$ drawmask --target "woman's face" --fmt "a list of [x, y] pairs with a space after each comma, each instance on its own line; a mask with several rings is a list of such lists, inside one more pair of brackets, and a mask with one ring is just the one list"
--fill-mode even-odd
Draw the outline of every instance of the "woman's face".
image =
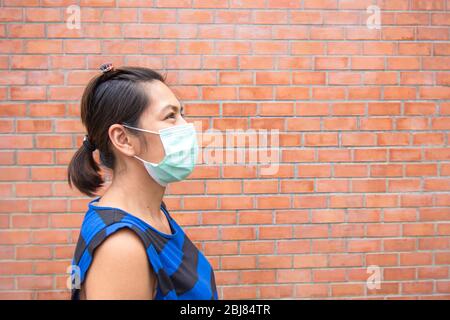
[[[173, 126], [185, 124], [187, 123], [183, 117], [183, 109], [180, 102], [167, 85], [160, 81], [156, 80], [157, 81], [148, 82], [144, 84], [149, 96], [151, 97], [150, 106], [141, 116], [138, 127], [143, 129], [157, 132], [161, 129]], [[139, 132], [147, 142], [147, 149], [143, 148], [138, 148], [141, 150], [137, 150], [137, 156], [149, 162], [158, 163], [165, 157], [164, 148], [158, 134], [143, 132]]]

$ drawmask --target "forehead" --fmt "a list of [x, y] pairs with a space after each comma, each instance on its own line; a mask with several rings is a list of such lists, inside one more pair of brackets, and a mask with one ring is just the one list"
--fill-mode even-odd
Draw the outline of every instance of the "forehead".
[[150, 82], [146, 82], [144, 85], [145, 90], [149, 98], [151, 112], [155, 112], [157, 113], [161, 111], [164, 107], [170, 104], [172, 105], [179, 106], [180, 102], [171, 89], [165, 84], [158, 80]]

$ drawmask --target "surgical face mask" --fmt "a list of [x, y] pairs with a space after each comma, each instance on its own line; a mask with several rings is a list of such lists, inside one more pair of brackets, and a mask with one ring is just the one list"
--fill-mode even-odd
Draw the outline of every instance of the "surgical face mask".
[[193, 123], [188, 123], [162, 129], [157, 132], [129, 126], [125, 124], [121, 124], [128, 128], [160, 135], [160, 138], [164, 147], [165, 155], [162, 161], [158, 163], [153, 163], [145, 160], [135, 155], [134, 157], [142, 161], [149, 175], [158, 183], [162, 186], [166, 186], [168, 183], [183, 180], [193, 171], [198, 155], [198, 143], [195, 129]]

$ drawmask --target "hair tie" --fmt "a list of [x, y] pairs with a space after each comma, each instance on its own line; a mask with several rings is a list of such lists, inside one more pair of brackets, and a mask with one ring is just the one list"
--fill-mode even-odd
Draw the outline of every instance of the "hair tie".
[[113, 70], [114, 68], [113, 64], [111, 63], [105, 63], [101, 65], [99, 69], [103, 72], [101, 73], [107, 73], [109, 71]]
[[90, 152], [92, 152], [96, 150], [96, 148], [95, 144], [91, 143], [88, 138], [88, 135], [85, 135], [83, 141], [83, 146]]

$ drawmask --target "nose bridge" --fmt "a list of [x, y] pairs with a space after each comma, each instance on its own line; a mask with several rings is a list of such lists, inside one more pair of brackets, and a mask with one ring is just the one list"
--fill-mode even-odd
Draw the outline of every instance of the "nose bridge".
[[178, 122], [177, 120], [177, 125], [181, 125], [189, 123], [184, 119], [185, 118], [180, 116]]

